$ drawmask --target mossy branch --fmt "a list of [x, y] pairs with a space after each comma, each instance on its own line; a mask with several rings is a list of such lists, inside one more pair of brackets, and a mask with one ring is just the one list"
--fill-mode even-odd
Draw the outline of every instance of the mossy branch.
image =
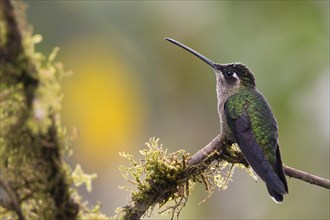
[[[189, 186], [185, 187], [184, 182], [188, 185], [192, 182], [201, 182], [205, 184], [207, 190], [210, 191], [209, 187], [211, 183], [209, 178], [210, 170], [214, 170], [212, 166], [212, 162], [217, 161], [217, 163], [225, 161], [233, 165], [238, 164], [242, 167], [249, 167], [243, 156], [237, 151], [233, 150], [228, 143], [219, 136], [217, 136], [203, 148], [190, 157], [188, 157], [181, 161], [184, 165], [182, 169], [177, 172], [181, 174], [175, 176], [179, 179], [173, 180], [172, 178], [172, 184], [159, 186], [159, 184], [150, 181], [146, 184], [149, 190], [145, 191], [141, 190], [133, 191], [130, 204], [118, 210], [118, 215], [124, 219], [138, 219], [145, 215], [150, 207], [151, 209], [158, 203], [160, 203], [159, 198], [162, 198], [161, 205], [168, 201], [174, 200], [178, 200], [180, 197], [184, 199], [184, 203], [179, 202], [175, 202], [175, 205], [169, 208], [172, 212], [172, 217], [173, 219], [175, 211], [177, 218], [185, 203], [189, 194]], [[330, 189], [330, 181], [284, 165], [284, 169], [287, 176], [296, 178], [303, 181], [329, 189]], [[188, 191], [186, 194], [177, 194], [183, 188]], [[137, 194], [141, 198], [138, 200], [134, 199]], [[161, 179], [164, 177], [158, 176], [154, 180]], [[153, 189], [158, 187], [162, 189], [153, 191]], [[227, 179], [231, 177], [233, 171], [232, 171]], [[165, 158], [156, 158], [161, 161]], [[164, 193], [166, 193], [166, 199], [164, 200]], [[163, 172], [164, 176], [166, 176], [167, 172]], [[154, 170], [149, 170], [150, 172], [154, 172]], [[163, 149], [157, 149], [161, 151]], [[148, 173], [144, 174], [148, 176]]]

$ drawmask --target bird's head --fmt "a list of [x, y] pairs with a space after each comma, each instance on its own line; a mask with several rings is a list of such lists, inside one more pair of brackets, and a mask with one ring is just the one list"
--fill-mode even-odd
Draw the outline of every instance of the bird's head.
[[215, 64], [212, 66], [216, 74], [217, 81], [219, 89], [218, 87], [218, 89], [231, 91], [235, 91], [240, 88], [255, 88], [255, 79], [252, 72], [249, 70], [247, 66], [241, 63], [219, 64]]
[[217, 89], [218, 93], [230, 95], [236, 91], [240, 88], [248, 87], [251, 88], [255, 88], [255, 79], [252, 72], [248, 68], [247, 66], [241, 63], [219, 64], [212, 61], [201, 54], [179, 42], [169, 38], [165, 38], [170, 42], [188, 51], [204, 61], [205, 62], [212, 67], [216, 74], [217, 82]]

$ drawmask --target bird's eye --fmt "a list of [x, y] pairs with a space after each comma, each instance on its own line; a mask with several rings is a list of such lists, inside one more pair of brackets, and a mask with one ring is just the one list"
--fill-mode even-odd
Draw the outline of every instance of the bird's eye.
[[229, 70], [225, 72], [225, 75], [228, 77], [230, 77], [234, 75], [235, 74], [237, 74], [233, 71]]
[[229, 79], [238, 79], [237, 73], [235, 71], [231, 70], [226, 70], [228, 71], [224, 71], [224, 76]]

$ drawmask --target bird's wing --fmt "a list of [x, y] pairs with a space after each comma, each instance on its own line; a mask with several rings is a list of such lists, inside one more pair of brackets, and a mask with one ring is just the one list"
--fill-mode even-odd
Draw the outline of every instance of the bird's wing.
[[[240, 148], [243, 154], [250, 165], [253, 169], [264, 182], [270, 187], [274, 190], [279, 193], [286, 194], [286, 188], [281, 180], [274, 170], [272, 166], [261, 147], [261, 143], [259, 145], [252, 131], [252, 125], [245, 106], [244, 101], [244, 97], [235, 96], [237, 97], [229, 97], [224, 106], [224, 109], [228, 125]], [[237, 102], [241, 102], [238, 105]]]

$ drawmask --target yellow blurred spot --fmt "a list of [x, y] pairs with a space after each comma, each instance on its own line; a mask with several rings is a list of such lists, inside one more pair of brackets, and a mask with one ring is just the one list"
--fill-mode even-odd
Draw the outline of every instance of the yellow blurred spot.
[[138, 135], [143, 128], [144, 123], [144, 102], [139, 85], [138, 81], [134, 79], [134, 73], [130, 72], [118, 58], [113, 55], [114, 53], [110, 48], [106, 49], [105, 44], [99, 40], [91, 39], [86, 39], [72, 43], [65, 49], [67, 59], [65, 63], [70, 65], [75, 74], [65, 81], [64, 92], [64, 109], [63, 107], [64, 124], [68, 126], [76, 126], [79, 131], [79, 136], [74, 150], [80, 160], [88, 159], [93, 166], [96, 163], [103, 166], [102, 162], [108, 162], [115, 157], [118, 157], [118, 152], [123, 150], [123, 146], [129, 145], [131, 140]]

